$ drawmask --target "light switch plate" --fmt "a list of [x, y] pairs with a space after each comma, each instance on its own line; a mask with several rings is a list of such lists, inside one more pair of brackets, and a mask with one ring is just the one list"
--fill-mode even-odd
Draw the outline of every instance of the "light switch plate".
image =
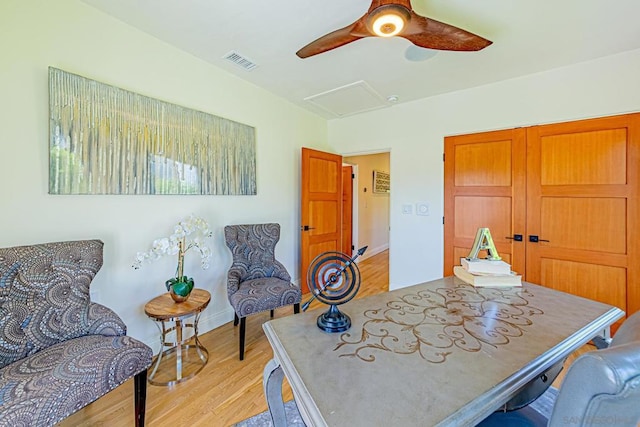
[[426, 216], [430, 215], [429, 204], [426, 202], [420, 202], [416, 203], [416, 214], [419, 215]]

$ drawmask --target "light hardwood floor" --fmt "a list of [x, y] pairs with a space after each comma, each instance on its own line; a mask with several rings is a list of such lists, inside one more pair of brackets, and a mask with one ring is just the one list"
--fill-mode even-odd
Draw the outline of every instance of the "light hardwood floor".
[[[265, 365], [273, 356], [271, 348], [260, 325], [270, 319], [268, 312], [247, 317], [245, 361], [238, 361], [238, 328], [231, 322], [200, 336], [201, 340], [210, 353], [207, 366], [193, 378], [180, 384], [170, 387], [148, 385], [146, 420], [147, 426], [228, 426], [267, 409], [262, 387], [262, 372]], [[129, 427], [133, 425], [133, 381], [129, 380], [124, 384], [62, 422], [59, 426], [98, 426]], [[384, 251], [359, 263], [362, 281], [357, 298], [388, 291], [388, 252]], [[276, 310], [276, 317], [292, 315], [293, 311], [291, 307]], [[293, 398], [285, 379], [283, 394], [285, 401]], [[315, 301], [310, 305], [309, 310], [321, 307], [321, 303]]]
[[[183, 383], [170, 387], [148, 385], [146, 420], [147, 426], [228, 426], [267, 409], [262, 387], [262, 372], [265, 365], [274, 355], [260, 325], [270, 319], [268, 313], [247, 317], [245, 361], [238, 361], [238, 328], [231, 322], [201, 336], [203, 344], [209, 351], [209, 361], [206, 367], [195, 377]], [[133, 425], [133, 382], [130, 380], [115, 390], [63, 421], [59, 426], [100, 426], [129, 427]], [[361, 298], [388, 290], [388, 253], [385, 251], [359, 263], [362, 279], [361, 287], [357, 297]], [[276, 317], [292, 315], [292, 307], [276, 310]], [[285, 401], [293, 398], [285, 377], [283, 396]], [[308, 310], [323, 306], [320, 302], [314, 301]], [[579, 353], [594, 348], [586, 345]], [[560, 378], [553, 384], [559, 386]]]

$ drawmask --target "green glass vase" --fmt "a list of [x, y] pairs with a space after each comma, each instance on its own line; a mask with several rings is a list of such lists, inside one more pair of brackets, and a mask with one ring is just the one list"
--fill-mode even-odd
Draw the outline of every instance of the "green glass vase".
[[193, 279], [186, 276], [180, 276], [182, 277], [171, 278], [165, 282], [166, 287], [170, 294], [172, 298], [175, 302], [182, 302], [186, 301], [189, 297], [194, 287], [194, 283]]

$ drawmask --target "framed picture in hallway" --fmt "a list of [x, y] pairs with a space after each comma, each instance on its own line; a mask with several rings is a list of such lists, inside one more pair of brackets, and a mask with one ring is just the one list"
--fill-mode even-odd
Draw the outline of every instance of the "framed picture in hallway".
[[390, 192], [390, 173], [388, 172], [373, 170], [373, 193], [385, 193], [385, 194]]

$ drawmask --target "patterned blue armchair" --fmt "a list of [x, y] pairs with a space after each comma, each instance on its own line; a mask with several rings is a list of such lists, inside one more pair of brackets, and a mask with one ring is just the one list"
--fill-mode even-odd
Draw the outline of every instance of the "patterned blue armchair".
[[131, 378], [135, 376], [135, 419], [138, 426], [144, 425], [147, 368], [151, 365], [152, 351], [148, 346], [126, 335], [126, 326], [116, 314], [108, 308], [90, 301], [89, 285], [103, 263], [103, 243], [97, 240], [40, 244], [0, 249], [0, 426], [51, 426], [87, 405]]
[[291, 282], [290, 275], [282, 264], [275, 259], [275, 247], [280, 237], [280, 225], [275, 223], [267, 224], [239, 225], [225, 226], [225, 241], [233, 256], [233, 262], [228, 272], [227, 288], [229, 301], [235, 311], [234, 326], [240, 322], [239, 353], [240, 360], [244, 360], [244, 346], [246, 323], [246, 316], [268, 310], [271, 310], [271, 318], [275, 308], [294, 304], [294, 313], [300, 313], [301, 289]]

